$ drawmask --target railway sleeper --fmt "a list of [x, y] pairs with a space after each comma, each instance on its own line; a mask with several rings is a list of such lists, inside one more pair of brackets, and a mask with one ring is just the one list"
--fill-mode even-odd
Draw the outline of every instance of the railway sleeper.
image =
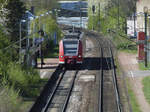
[[67, 96], [68, 92], [69, 91], [67, 91], [62, 93], [60, 92], [56, 93], [56, 95], [63, 96]]
[[60, 86], [60, 88], [59, 86], [57, 90], [66, 90], [70, 89], [63, 86]]

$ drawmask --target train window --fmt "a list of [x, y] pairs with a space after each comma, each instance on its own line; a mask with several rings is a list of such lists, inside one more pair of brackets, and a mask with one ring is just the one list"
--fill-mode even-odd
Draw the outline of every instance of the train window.
[[69, 55], [73, 56], [71, 55], [77, 55], [78, 45], [78, 41], [64, 41], [64, 55], [66, 55], [71, 56]]
[[77, 48], [77, 44], [69, 44], [71, 45], [67, 44], [64, 46], [67, 48]]

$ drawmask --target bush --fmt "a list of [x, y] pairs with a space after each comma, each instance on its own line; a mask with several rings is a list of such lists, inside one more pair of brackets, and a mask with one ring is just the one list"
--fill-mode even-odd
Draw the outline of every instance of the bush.
[[7, 77], [9, 85], [13, 85], [15, 88], [16, 89], [21, 91], [19, 93], [24, 96], [28, 97], [29, 96], [38, 96], [34, 93], [37, 93], [37, 90], [35, 89], [30, 88], [34, 85], [37, 85], [39, 83], [40, 79], [40, 77], [37, 71], [32, 69], [32, 68], [23, 69], [19, 64], [11, 63], [8, 65], [8, 72], [7, 70], [8, 79]]
[[11, 85], [15, 85], [15, 87], [21, 87], [22, 88], [27, 86], [28, 80], [26, 80], [26, 76], [24, 75], [26, 75], [24, 71], [22, 71], [21, 67], [18, 65], [13, 64], [15, 63], [11, 63], [7, 66], [9, 66], [8, 73], [9, 77], [8, 75], [9, 80], [11, 83]]

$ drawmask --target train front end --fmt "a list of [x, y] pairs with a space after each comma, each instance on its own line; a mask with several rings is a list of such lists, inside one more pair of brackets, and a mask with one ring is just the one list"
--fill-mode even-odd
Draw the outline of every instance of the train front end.
[[65, 40], [61, 40], [59, 46], [59, 63], [62, 64], [67, 65], [71, 65], [82, 64], [83, 59], [82, 54], [82, 42], [80, 40], [76, 39], [63, 39]]

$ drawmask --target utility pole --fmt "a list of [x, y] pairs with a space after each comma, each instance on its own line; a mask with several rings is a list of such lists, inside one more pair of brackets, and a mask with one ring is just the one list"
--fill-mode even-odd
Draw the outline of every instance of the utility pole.
[[136, 34], [136, 21], [135, 23], [136, 19], [136, 2], [135, 0], [134, 12], [134, 37], [138, 36]]
[[145, 66], [146, 68], [148, 64], [147, 63], [147, 20], [148, 8], [146, 7], [144, 7], [144, 11], [145, 23]]
[[95, 5], [92, 5], [92, 9], [93, 15], [92, 20], [93, 18], [92, 29], [93, 31], [94, 29], [94, 17], [95, 9]]
[[22, 45], [21, 39], [22, 37], [22, 25], [20, 24], [22, 24], [20, 20], [19, 29], [20, 27], [19, 32], [19, 39], [20, 37], [19, 48], [20, 48], [19, 51], [19, 61], [21, 64], [21, 51], [22, 47], [21, 49]]
[[98, 29], [100, 33], [100, 21], [101, 23], [100, 18], [100, 1], [99, 4], [99, 22], [98, 20], [99, 29]]
[[31, 33], [30, 25], [30, 21], [34, 19], [33, 17], [28, 17], [30, 18], [27, 18], [26, 22], [27, 20], [27, 32], [26, 45], [26, 61], [27, 67], [30, 63], [30, 56], [29, 52], [30, 48], [30, 43], [29, 36]]
[[118, 31], [120, 27], [120, 22], [119, 17], [120, 19], [119, 15], [120, 17], [120, 10], [119, 12], [120, 7], [120, 4], [119, 0], [118, 1]]
[[30, 28], [30, 20], [28, 18], [27, 23], [27, 32], [26, 45], [26, 61], [27, 67], [29, 64], [29, 50], [30, 44], [29, 40]]
[[19, 27], [19, 61], [21, 64], [21, 56], [22, 44], [22, 23], [26, 22], [26, 20], [20, 20]]
[[145, 67], [147, 67], [147, 11], [145, 14], [145, 48], [146, 46], [145, 51]]
[[80, 27], [82, 30], [82, 16], [81, 7], [82, 9], [81, 4], [81, 0], [80, 1]]

